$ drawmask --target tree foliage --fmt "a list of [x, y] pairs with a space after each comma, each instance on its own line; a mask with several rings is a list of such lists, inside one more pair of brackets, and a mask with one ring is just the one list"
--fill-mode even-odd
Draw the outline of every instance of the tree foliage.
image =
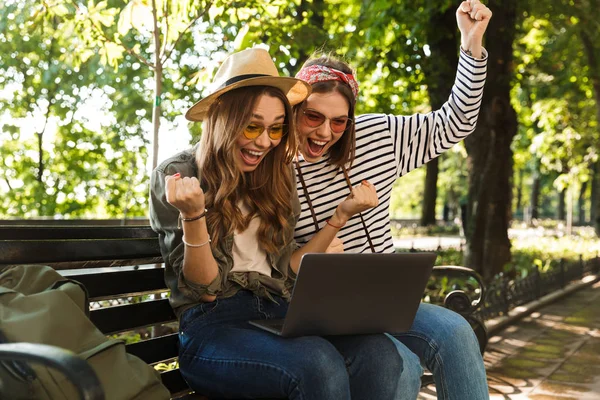
[[[0, 61], [0, 73], [2, 77], [1, 130], [0, 148], [2, 156], [2, 214], [9, 216], [67, 216], [75, 217], [141, 215], [145, 212], [145, 188], [146, 176], [143, 155], [146, 151], [146, 143], [140, 133], [139, 121], [129, 117], [143, 107], [139, 99], [139, 92], [126, 84], [140, 80], [141, 76], [120, 74], [119, 78], [124, 84], [116, 91], [97, 54], [74, 56], [72, 39], [62, 31], [60, 11], [53, 15], [46, 13], [45, 4], [32, 1], [8, 3], [1, 11], [0, 54], [6, 54]], [[100, 118], [104, 114], [110, 118]]]
[[600, 139], [598, 125], [600, 85], [594, 85], [598, 75], [598, 66], [592, 61], [600, 56], [600, 49], [585, 38], [600, 38], [600, 31], [597, 23], [589, 20], [596, 2], [577, 2], [576, 6], [567, 1], [544, 1], [530, 4], [524, 15], [523, 23], [515, 51], [517, 63], [513, 93], [513, 102], [520, 116], [521, 125], [516, 148], [516, 161], [537, 160], [526, 168], [539, 164], [539, 172], [545, 176], [554, 178], [549, 182], [555, 198], [560, 191], [567, 190], [570, 200], [576, 196], [583, 196], [583, 200], [588, 199], [588, 206], [578, 209], [580, 221], [588, 221], [586, 210], [590, 211], [593, 206], [590, 190], [597, 184], [594, 180], [593, 167], [598, 161], [598, 144]]
[[[357, 112], [406, 114], [436, 109], [456, 66], [443, 50], [456, 53], [459, 46], [439, 45], [458, 33], [455, 25], [443, 19], [451, 16], [459, 3], [447, 0], [400, 2], [389, 0], [282, 0], [241, 2], [230, 0], [4, 0], [0, 12], [0, 213], [5, 217], [57, 216], [62, 217], [111, 217], [144, 216], [147, 208], [148, 169], [155, 162], [196, 140], [201, 133], [201, 125], [184, 122], [181, 112], [207, 93], [215, 69], [229, 52], [257, 45], [267, 45], [283, 75], [294, 75], [305, 60], [315, 51], [331, 52], [349, 61], [356, 70], [361, 89]], [[498, 81], [493, 77], [494, 63], [486, 94], [497, 94], [498, 87], [509, 87], [508, 98], [517, 115], [516, 137], [510, 141], [511, 156], [499, 164], [515, 166], [508, 180], [508, 213], [524, 214], [524, 210], [534, 210], [540, 216], [556, 215], [561, 192], [567, 193], [566, 206], [581, 198], [580, 214], [586, 221], [600, 216], [600, 148], [600, 66], [600, 26], [594, 18], [598, 0], [543, 0], [519, 3], [516, 21], [487, 36], [487, 47], [498, 54], [497, 45], [512, 28], [516, 35], [511, 49], [510, 74]], [[466, 152], [459, 145], [440, 160], [436, 209], [446, 202], [455, 210], [467, 198], [467, 169], [483, 149]], [[399, 181], [394, 188], [393, 212], [395, 216], [419, 216], [424, 173], [420, 171]], [[497, 22], [512, 3], [491, 1]], [[161, 151], [152, 150], [156, 130], [160, 134]]]

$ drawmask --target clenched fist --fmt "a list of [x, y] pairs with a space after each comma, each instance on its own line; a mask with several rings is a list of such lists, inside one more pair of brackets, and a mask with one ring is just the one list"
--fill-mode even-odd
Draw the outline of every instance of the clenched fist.
[[166, 191], [166, 198], [167, 202], [177, 208], [181, 213], [183, 218], [191, 218], [200, 215], [205, 210], [205, 200], [204, 193], [200, 185], [199, 180], [195, 177], [187, 177], [181, 178], [180, 173], [173, 174], [175, 175], [165, 177]]
[[370, 182], [363, 180], [361, 184], [352, 188], [352, 191], [348, 197], [337, 206], [336, 213], [338, 218], [342, 219], [344, 223], [353, 216], [361, 212], [374, 207], [379, 204], [378, 198], [375, 187]]
[[461, 34], [461, 46], [466, 51], [471, 51], [474, 58], [481, 58], [481, 48], [483, 37], [492, 16], [492, 11], [478, 0], [468, 0], [461, 3], [456, 12], [457, 23]]

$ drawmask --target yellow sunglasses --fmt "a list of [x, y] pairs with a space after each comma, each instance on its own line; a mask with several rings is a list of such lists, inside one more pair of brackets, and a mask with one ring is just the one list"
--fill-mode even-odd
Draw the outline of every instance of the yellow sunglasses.
[[253, 122], [249, 124], [244, 128], [243, 133], [246, 138], [250, 140], [253, 140], [259, 137], [264, 131], [266, 129], [271, 140], [278, 140], [282, 138], [287, 132], [287, 124], [276, 124], [266, 127], [261, 124]]

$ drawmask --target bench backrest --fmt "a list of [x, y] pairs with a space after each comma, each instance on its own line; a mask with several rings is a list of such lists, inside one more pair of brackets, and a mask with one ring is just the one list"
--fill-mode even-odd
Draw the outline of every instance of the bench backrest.
[[[104, 334], [111, 335], [146, 327], [176, 322], [176, 318], [166, 298], [159, 294], [167, 292], [157, 234], [147, 226], [0, 226], [0, 265], [41, 264], [51, 266], [63, 274], [84, 284], [92, 302], [127, 298], [142, 295], [155, 294], [154, 299], [147, 301], [123, 304], [91, 310], [91, 320]], [[178, 333], [167, 333], [161, 336], [146, 339], [127, 345], [127, 351], [139, 357], [149, 364], [172, 361], [178, 356]], [[161, 373], [162, 381], [173, 394], [189, 392], [189, 388], [177, 369]], [[156, 333], [162, 329], [153, 329]]]

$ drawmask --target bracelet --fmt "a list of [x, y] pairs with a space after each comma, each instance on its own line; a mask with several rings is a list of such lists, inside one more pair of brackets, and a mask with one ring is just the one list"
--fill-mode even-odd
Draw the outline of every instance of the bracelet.
[[186, 222], [190, 222], [198, 220], [206, 216], [207, 210], [208, 209], [204, 209], [204, 211], [200, 214], [197, 216], [189, 218], [184, 218], [181, 213], [181, 211], [179, 214], [177, 227], [179, 228], [177, 229], [181, 229], [181, 221]]
[[326, 223], [331, 226], [337, 229], [341, 229], [345, 224], [344, 224], [340, 226], [335, 225], [331, 223], [329, 219], [325, 221], [327, 222]]
[[186, 247], [197, 248], [202, 247], [212, 242], [211, 241], [210, 234], [208, 239], [206, 242], [199, 244], [191, 244], [187, 242], [186, 243], [185, 236], [184, 234], [182, 237], [182, 241]]
[[461, 48], [468, 56], [473, 57], [473, 55], [471, 51], [472, 50], [466, 50], [462, 48], [462, 45]]

